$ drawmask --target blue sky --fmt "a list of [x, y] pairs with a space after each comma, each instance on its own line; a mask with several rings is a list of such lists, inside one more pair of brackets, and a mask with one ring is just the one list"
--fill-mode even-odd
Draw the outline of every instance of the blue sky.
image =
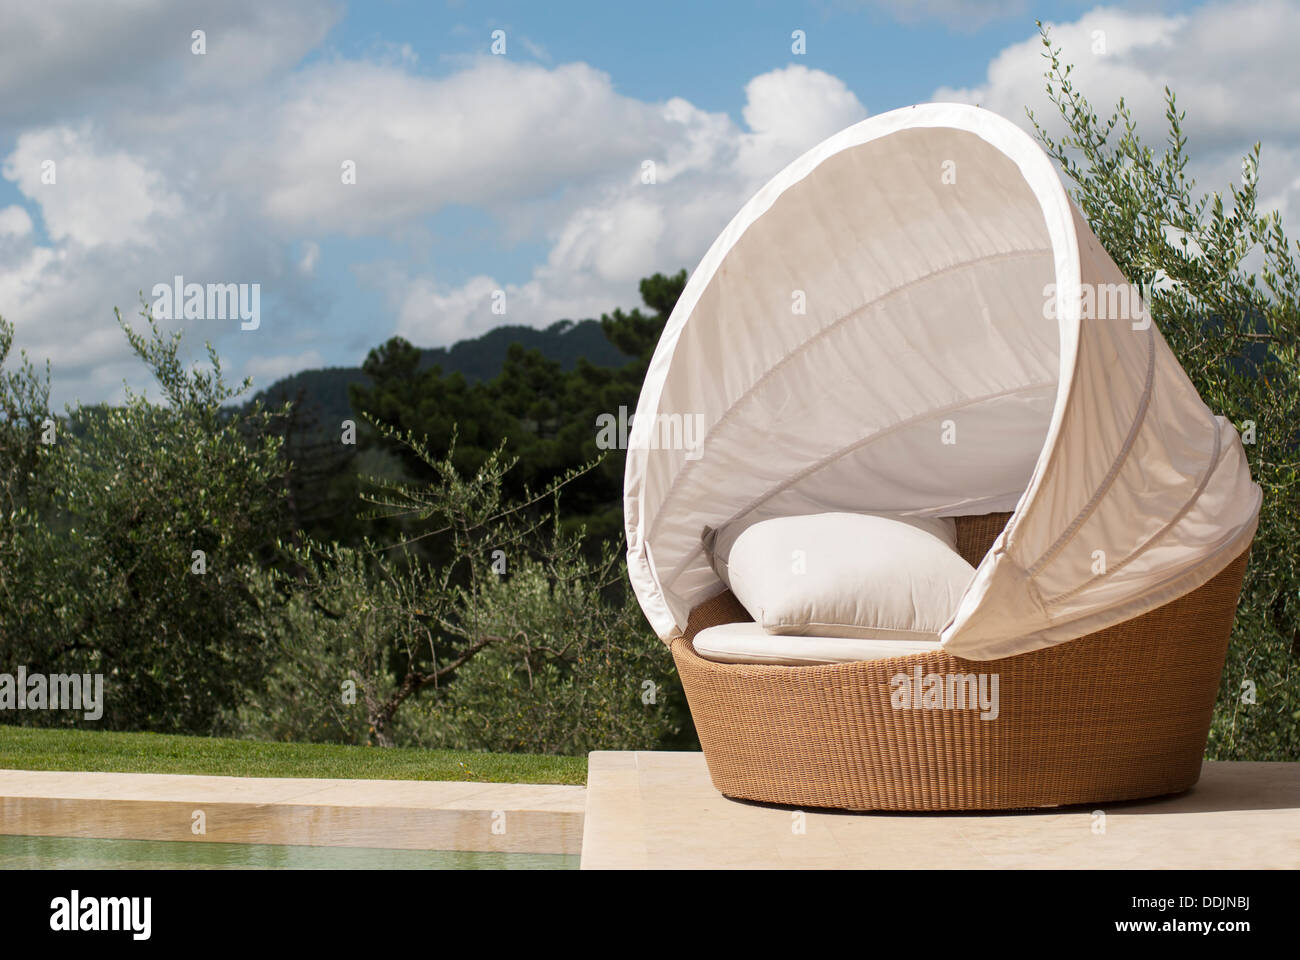
[[[111, 306], [134, 307], [134, 293], [180, 274], [193, 283], [260, 283], [263, 325], [253, 333], [221, 320], [179, 321], [196, 356], [204, 338], [214, 341], [231, 370], [265, 384], [297, 368], [360, 363], [367, 349], [398, 333], [425, 347], [443, 344], [508, 321], [536, 325], [635, 304], [637, 277], [691, 266], [744, 199], [781, 167], [825, 136], [867, 115], [935, 98], [976, 101], [1022, 122], [1025, 103], [1042, 104], [1034, 18], [1050, 22], [1099, 104], [1124, 94], [1157, 136], [1162, 85], [1172, 83], [1189, 111], [1198, 173], [1221, 183], [1253, 139], [1265, 140], [1264, 193], [1289, 219], [1300, 206], [1300, 135], [1291, 91], [1299, 85], [1289, 48], [1300, 25], [1295, 5], [1276, 0], [1204, 3], [1042, 4], [956, 0], [790, 3], [453, 3], [230, 0], [222, 5], [135, 0], [116, 6], [55, 0], [40, 6], [0, 0], [7, 29], [0, 36], [0, 312], [17, 325], [19, 345], [54, 364], [58, 401], [120, 399], [123, 380], [146, 386], [112, 321]], [[357, 185], [340, 186], [339, 163], [356, 161]], [[506, 56], [491, 56], [492, 31], [505, 31]], [[44, 161], [58, 161], [58, 183], [40, 181]], [[638, 177], [647, 160], [660, 174], [648, 190]], [[497, 289], [510, 305], [504, 318], [490, 310]], [[806, 33], [806, 54], [791, 52], [793, 30]], [[192, 50], [192, 29], [206, 31], [202, 56]]]

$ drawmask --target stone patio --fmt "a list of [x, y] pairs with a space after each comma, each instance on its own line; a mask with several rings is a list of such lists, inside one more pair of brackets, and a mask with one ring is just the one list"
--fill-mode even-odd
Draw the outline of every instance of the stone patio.
[[806, 811], [727, 800], [712, 787], [702, 753], [602, 752], [590, 754], [582, 865], [583, 869], [709, 868], [1300, 868], [1300, 763], [1205, 763], [1199, 784], [1189, 792], [1164, 799], [1102, 805], [1029, 812], [982, 814], [883, 814]]

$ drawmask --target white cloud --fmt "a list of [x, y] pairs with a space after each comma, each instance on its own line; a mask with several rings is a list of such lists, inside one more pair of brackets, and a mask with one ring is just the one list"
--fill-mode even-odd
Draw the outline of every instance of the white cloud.
[[[558, 224], [548, 231], [549, 255], [525, 282], [511, 283], [484, 275], [450, 288], [427, 276], [373, 270], [366, 274], [386, 291], [399, 316], [398, 332], [417, 343], [441, 342], [478, 333], [503, 321], [539, 325], [563, 318], [595, 316], [627, 302], [639, 279], [652, 271], [692, 267], [716, 235], [756, 188], [804, 151], [827, 136], [866, 116], [866, 109], [838, 78], [800, 65], [771, 71], [749, 81], [743, 115], [749, 130], [742, 130], [723, 114], [709, 114], [678, 98], [654, 108], [659, 115], [644, 126], [659, 137], [635, 151], [582, 190], [568, 192], [569, 203]], [[506, 292], [507, 317], [491, 313], [493, 290]], [[644, 183], [641, 157], [654, 160], [654, 183]]]
[[[197, 282], [261, 282], [272, 287], [282, 305], [303, 302], [303, 278], [288, 261], [289, 242], [254, 213], [258, 184], [228, 180], [224, 173], [232, 148], [259, 135], [250, 119], [280, 97], [281, 75], [319, 41], [337, 17], [336, 4], [296, 0], [271, 6], [252, 0], [237, 0], [218, 6], [138, 0], [103, 6], [53, 1], [7, 8], [0, 44], [0, 140], [0, 171], [28, 201], [32, 214], [5, 212], [9, 233], [0, 228], [0, 313], [15, 323], [17, 344], [35, 358], [53, 360], [55, 403], [121, 398], [124, 376], [139, 384], [146, 374], [131, 355], [111, 312], [115, 304], [133, 318], [140, 292], [179, 273]], [[217, 321], [188, 330], [191, 349], [230, 333]], [[207, 55], [190, 54], [190, 32], [197, 27], [207, 30]], [[54, 161], [55, 183], [43, 182], [46, 160]]]
[[[293, 65], [320, 43], [342, 14], [342, 5], [334, 0], [285, 0], [272, 4], [259, 0], [224, 0], [219, 5], [201, 0], [116, 0], [112, 3], [88, 3], [83, 0], [42, 0], [38, 3], [5, 2], [4, 27], [0, 32], [0, 119], [49, 121], [69, 112], [80, 113], [87, 102], [104, 103], [126, 96], [136, 105], [181, 104], [227, 96], [232, 90], [253, 88]], [[197, 28], [205, 31], [207, 53], [202, 56], [193, 55], [191, 35]]]
[[[117, 305], [130, 318], [138, 309], [140, 292], [180, 274], [196, 282], [253, 282], [275, 280], [281, 254], [273, 237], [247, 226], [226, 204], [212, 202], [204, 189], [178, 175], [171, 184], [158, 168], [159, 157], [144, 157], [104, 142], [86, 129], [59, 127], [23, 133], [0, 169], [36, 207], [48, 241], [29, 231], [7, 244], [0, 263], [0, 313], [15, 323], [18, 344], [36, 358], [53, 360], [55, 403], [78, 399], [90, 402], [120, 395], [122, 376], [143, 377], [143, 369], [133, 361], [111, 311]], [[219, 321], [191, 326], [192, 347], [230, 332]], [[41, 182], [42, 163], [47, 159], [55, 160], [55, 183]], [[286, 277], [276, 287], [285, 290], [293, 285]]]
[[[607, 174], [613, 164], [638, 162], [649, 146], [667, 137], [669, 126], [658, 107], [615, 94], [609, 76], [580, 62], [552, 69], [485, 56], [466, 69], [435, 79], [381, 64], [340, 60], [312, 68], [296, 79], [286, 100], [267, 118], [268, 142], [248, 142], [238, 159], [246, 177], [266, 177], [265, 210], [272, 219], [288, 227], [361, 233], [432, 213], [449, 204], [498, 205], [549, 192], [561, 185]], [[355, 163], [356, 184], [343, 183], [343, 163]]]
[[254, 390], [265, 388], [277, 380], [294, 372], [322, 367], [324, 362], [320, 353], [317, 349], [310, 349], [300, 353], [269, 356], [252, 356], [245, 366], [245, 373], [254, 378]]
[[750, 177], [768, 178], [787, 162], [831, 134], [864, 118], [868, 112], [840, 79], [821, 71], [795, 65], [756, 76], [747, 85], [743, 117], [752, 132], [742, 138], [738, 166]]
[[[1300, 8], [1283, 0], [1255, 0], [1248, 2], [1210, 4], [1189, 14], [1170, 16], [1136, 14], [1102, 6], [1067, 24], [1049, 23], [1053, 45], [1061, 47], [1063, 60], [1074, 65], [1073, 82], [1105, 116], [1122, 95], [1142, 127], [1161, 127], [1164, 116], [1164, 86], [1173, 88], [1188, 116], [1188, 129], [1201, 143], [1214, 148], [1267, 136], [1288, 140], [1300, 133], [1300, 85], [1286, 79], [1296, 74], [1293, 37], [1300, 35]], [[938, 88], [934, 98], [978, 103], [1024, 124], [1025, 105], [1033, 106], [1042, 119], [1055, 119], [1044, 92], [1042, 46], [1036, 35], [1003, 50], [991, 63], [984, 83], [971, 89]]]
[[156, 217], [175, 217], [181, 210], [181, 199], [167, 188], [160, 173], [138, 158], [120, 150], [101, 150], [94, 144], [88, 128], [77, 130], [62, 127], [44, 129], [22, 134], [2, 166], [3, 177], [14, 182], [22, 194], [39, 205], [46, 231], [53, 241], [67, 241], [89, 247], [107, 244], [155, 243], [147, 228]]
[[[415, 73], [411, 57], [385, 55], [376, 61], [328, 59], [236, 98], [157, 104], [147, 92], [94, 112], [94, 123], [47, 124], [21, 131], [3, 162], [3, 172], [34, 205], [48, 241], [28, 230], [0, 267], [0, 309], [17, 322], [21, 346], [56, 363], [56, 394], [91, 399], [115, 390], [129, 357], [110, 314], [113, 303], [131, 309], [138, 291], [181, 274], [191, 282], [260, 282], [277, 307], [262, 329], [274, 331], [287, 303], [308, 301], [325, 241], [334, 236], [378, 236], [401, 244], [427, 230], [426, 218], [451, 205], [475, 206], [491, 215], [510, 242], [546, 243], [545, 260], [524, 277], [480, 275], [452, 285], [426, 267], [424, 257], [354, 266], [356, 275], [379, 289], [393, 320], [372, 330], [374, 341], [395, 330], [422, 344], [448, 343], [506, 321], [543, 325], [561, 317], [591, 316], [628, 302], [645, 272], [691, 265], [753, 189], [813, 143], [866, 113], [841, 80], [797, 65], [755, 77], [746, 88], [745, 126], [679, 99], [653, 104], [618, 94], [608, 75], [581, 62], [549, 67], [484, 56], [441, 78]], [[190, 332], [195, 343], [229, 333], [209, 325]], [[341, 161], [356, 161], [357, 185], [341, 183]], [[41, 183], [42, 163], [56, 162], [57, 183]], [[492, 312], [492, 293], [505, 291], [507, 314]], [[641, 182], [644, 162], [655, 163], [656, 183]], [[267, 375], [267, 360], [246, 367]]]
[[431, 278], [422, 276], [411, 277], [395, 276], [390, 279], [389, 298], [397, 313], [396, 333], [418, 344], [448, 343], [481, 332], [493, 325], [510, 321], [509, 310], [514, 291], [506, 291], [506, 315], [492, 314], [492, 299], [499, 286], [491, 277], [475, 276], [458, 288], [446, 291], [440, 290]]
[[23, 207], [16, 205], [11, 205], [0, 210], [0, 237], [23, 237], [30, 233], [33, 226], [30, 216]]
[[[1053, 45], [1062, 48], [1062, 60], [1075, 66], [1070, 78], [1102, 118], [1108, 117], [1121, 96], [1133, 113], [1139, 132], [1152, 147], [1162, 147], [1166, 129], [1164, 87], [1172, 88], [1185, 119], [1191, 173], [1205, 189], [1225, 189], [1229, 181], [1240, 183], [1242, 158], [1258, 139], [1263, 145], [1260, 176], [1261, 207], [1282, 212], [1292, 237], [1300, 234], [1300, 96], [1293, 39], [1300, 35], [1300, 7], [1283, 0], [1212, 3], [1182, 15], [1146, 15], [1101, 6], [1070, 23], [1049, 23]], [[1036, 35], [1003, 50], [991, 61], [984, 83], [972, 88], [939, 88], [932, 99], [977, 103], [1032, 129], [1025, 112], [1026, 104], [1055, 137], [1065, 126], [1044, 92], [1042, 44]]]
[[301, 259], [299, 259], [298, 266], [299, 271], [305, 275], [309, 275], [313, 274], [320, 255], [320, 248], [319, 244], [313, 241], [308, 241], [303, 244]]

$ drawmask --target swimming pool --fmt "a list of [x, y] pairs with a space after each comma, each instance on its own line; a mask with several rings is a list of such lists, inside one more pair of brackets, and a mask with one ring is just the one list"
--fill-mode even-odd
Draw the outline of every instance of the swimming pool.
[[31, 869], [101, 869], [105, 870], [146, 869], [371, 869], [496, 870], [559, 870], [578, 869], [580, 859], [577, 855], [459, 851], [434, 851], [326, 846], [302, 846], [172, 841], [13, 836], [0, 836], [0, 870]]

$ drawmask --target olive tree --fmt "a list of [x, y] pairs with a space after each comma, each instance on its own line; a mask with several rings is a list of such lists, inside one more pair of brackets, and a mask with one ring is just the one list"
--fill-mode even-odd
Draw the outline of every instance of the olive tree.
[[1142, 138], [1123, 99], [1103, 121], [1075, 83], [1041, 23], [1048, 94], [1066, 129], [1055, 137], [1029, 112], [1041, 142], [1072, 184], [1071, 194], [1101, 243], [1130, 282], [1138, 286], [1152, 317], [1209, 407], [1231, 420], [1241, 432], [1253, 476], [1264, 491], [1263, 505], [1210, 738], [1210, 755], [1226, 759], [1293, 760], [1300, 756], [1300, 572], [1296, 548], [1300, 537], [1300, 249], [1288, 239], [1277, 211], [1258, 210], [1259, 142], [1241, 161], [1241, 180], [1221, 191], [1201, 192], [1188, 172], [1188, 141], [1173, 91], [1166, 88], [1164, 141], [1154, 147]]
[[[250, 386], [227, 384], [217, 355], [209, 345], [207, 369], [187, 365], [180, 352], [180, 335], [162, 333], [146, 310], [144, 333], [117, 318], [135, 354], [151, 371], [162, 393], [159, 402], [129, 390], [123, 406], [73, 407], [55, 422], [42, 408], [49, 392], [26, 366], [0, 379], [0, 493], [7, 510], [0, 532], [0, 660], [44, 673], [87, 673], [104, 675], [105, 705], [99, 725], [109, 728], [208, 733], [216, 716], [239, 701], [244, 687], [263, 672], [265, 650], [243, 624], [251, 598], [246, 587], [249, 565], [266, 558], [267, 545], [276, 540], [285, 473], [277, 438], [267, 426], [271, 413], [258, 407], [236, 415], [225, 406]], [[16, 713], [17, 723], [82, 723], [78, 711]], [[9, 331], [0, 331], [0, 360], [8, 349]]]

